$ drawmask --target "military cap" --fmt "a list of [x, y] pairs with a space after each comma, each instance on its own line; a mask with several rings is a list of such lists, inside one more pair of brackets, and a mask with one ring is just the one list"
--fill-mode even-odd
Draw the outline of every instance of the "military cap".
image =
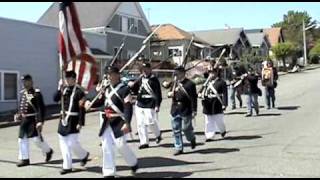
[[77, 73], [76, 75], [75, 71], [71, 70], [72, 71], [67, 71], [65, 74], [66, 78], [72, 78], [76, 79]]
[[185, 68], [183, 66], [179, 66], [177, 67], [173, 70], [181, 72], [185, 72]]
[[142, 67], [151, 68], [151, 64], [147, 62], [144, 62], [142, 65]]
[[120, 72], [119, 68], [118, 68], [114, 66], [108, 66], [107, 68], [106, 66], [105, 73], [106, 74], [115, 73], [119, 74]]
[[21, 80], [32, 80], [32, 79], [31, 75], [27, 74], [25, 76], [24, 74], [21, 78]]

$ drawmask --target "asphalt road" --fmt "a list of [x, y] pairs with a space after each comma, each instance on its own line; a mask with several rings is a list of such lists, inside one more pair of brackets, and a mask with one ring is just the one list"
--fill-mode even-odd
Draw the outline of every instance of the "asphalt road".
[[[139, 145], [137, 139], [129, 143], [139, 159], [141, 167], [138, 171], [137, 177], [271, 177], [320, 177], [320, 117], [320, 97], [319, 93], [320, 85], [318, 78], [320, 74], [320, 69], [316, 69], [293, 74], [289, 74], [280, 77], [276, 94], [276, 109], [265, 110], [264, 98], [260, 97], [259, 101], [261, 108], [259, 117], [244, 117], [246, 109], [227, 110], [225, 120], [228, 133], [224, 140], [217, 134], [216, 141], [204, 143], [204, 118], [201, 112], [202, 108], [199, 100], [198, 114], [195, 127], [198, 146], [192, 151], [188, 142], [184, 154], [179, 156], [173, 156], [173, 141], [169, 117], [170, 100], [164, 100], [160, 114], [160, 123], [164, 140], [158, 145], [152, 140], [149, 149], [138, 150]], [[98, 115], [94, 113], [87, 115], [86, 125], [83, 129], [80, 138], [83, 147], [91, 153], [91, 159], [83, 169], [76, 159], [74, 164], [75, 172], [67, 175], [61, 176], [59, 172], [62, 161], [58, 141], [57, 130], [58, 120], [51, 120], [46, 122], [43, 133], [45, 138], [54, 149], [55, 153], [51, 162], [45, 164], [40, 152], [31, 141], [30, 149], [32, 166], [17, 168], [15, 164], [18, 156], [18, 147], [17, 140], [18, 126], [0, 129], [0, 177], [34, 177], [41, 178], [52, 177], [101, 177], [102, 150], [99, 146], [98, 129]], [[117, 173], [119, 177], [130, 176], [130, 171], [121, 156], [117, 155]], [[134, 134], [135, 139], [139, 138]], [[135, 127], [135, 121], [132, 126]], [[154, 138], [151, 133], [150, 137]]]

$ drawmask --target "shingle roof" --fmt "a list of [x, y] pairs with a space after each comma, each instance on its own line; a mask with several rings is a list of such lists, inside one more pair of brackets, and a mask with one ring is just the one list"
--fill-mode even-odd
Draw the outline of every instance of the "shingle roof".
[[208, 42], [212, 45], [214, 46], [217, 45], [228, 45], [235, 44], [239, 38], [240, 37], [240, 33], [244, 30], [241, 28], [232, 28], [230, 29], [224, 29], [210, 30], [198, 31], [194, 31], [195, 35]]
[[[192, 38], [192, 34], [181, 29], [171, 24], [163, 24], [157, 31], [155, 34], [159, 40], [191, 40]], [[196, 42], [198, 42], [203, 43], [209, 45], [209, 43], [202, 39], [196, 36], [194, 38], [195, 43]], [[155, 25], [151, 27], [153, 31], [157, 26], [158, 28], [158, 25], [157, 25]]]
[[263, 38], [265, 38], [265, 34], [263, 33], [246, 33], [247, 36], [252, 46], [256, 46], [260, 47], [263, 43], [265, 39]]
[[[122, 2], [75, 2], [75, 3], [79, 17], [81, 26], [81, 28], [88, 28], [106, 26], [109, 21], [112, 17], [114, 13], [118, 8], [121, 3]], [[59, 10], [59, 4], [58, 2], [54, 2], [48, 9], [40, 18], [37, 23], [39, 24], [57, 27], [59, 26], [58, 12]]]
[[282, 31], [281, 28], [267, 28], [269, 29], [264, 29], [264, 31], [266, 34], [268, 38], [271, 45], [272, 46], [276, 45], [279, 41], [279, 37], [283, 36], [282, 35]]

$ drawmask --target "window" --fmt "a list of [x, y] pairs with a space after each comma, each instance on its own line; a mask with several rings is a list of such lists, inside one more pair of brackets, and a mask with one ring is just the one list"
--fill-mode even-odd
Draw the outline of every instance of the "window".
[[128, 25], [128, 18], [126, 17], [122, 17], [122, 25], [121, 32], [123, 32], [127, 33], [128, 31], [129, 26]]
[[128, 57], [127, 58], [129, 59], [135, 55], [135, 51], [128, 50], [127, 55]]
[[[137, 34], [138, 32], [138, 20], [134, 18], [129, 18], [128, 21], [128, 29], [129, 33], [132, 33]], [[130, 29], [131, 25], [132, 27], [130, 31]]]
[[178, 49], [169, 49], [169, 56], [177, 57], [178, 56], [182, 56], [182, 51]]
[[18, 99], [18, 73], [16, 72], [3, 71], [2, 73], [0, 70], [0, 101], [14, 101]]

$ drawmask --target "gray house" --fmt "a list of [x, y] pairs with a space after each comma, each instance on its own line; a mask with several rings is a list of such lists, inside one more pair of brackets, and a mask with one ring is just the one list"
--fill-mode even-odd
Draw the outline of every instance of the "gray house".
[[[82, 30], [86, 32], [91, 32], [100, 33], [106, 35], [106, 40], [108, 45], [106, 49], [101, 50], [111, 55], [115, 55], [121, 44], [125, 36], [127, 36], [125, 43], [125, 46], [119, 56], [119, 62], [124, 63], [134, 55], [140, 48], [143, 41], [150, 32], [151, 30], [149, 24], [139, 3], [137, 2], [75, 2], [81, 25]], [[38, 24], [56, 27], [59, 25], [58, 18], [59, 4], [55, 1], [38, 21]], [[107, 64], [110, 59], [106, 59], [101, 62], [103, 66]], [[150, 52], [146, 49], [143, 53], [146, 56]]]
[[226, 52], [225, 56], [232, 60], [235, 60], [240, 59], [241, 55], [246, 51], [250, 51], [251, 49], [251, 45], [247, 37], [242, 28], [232, 28], [228, 29], [220, 29], [212, 30], [194, 31], [193, 33], [200, 38], [210, 43], [210, 44], [214, 49], [214, 51], [211, 56], [214, 57], [218, 57], [221, 52], [223, 48], [226, 48]]
[[[198, 59], [203, 59], [210, 54], [212, 48], [209, 43], [203, 40], [196, 36], [194, 36], [193, 42], [190, 44], [193, 35], [192, 34], [181, 29], [171, 24], [163, 24], [157, 31], [155, 34], [155, 38], [151, 39], [151, 56], [152, 60], [159, 61], [170, 60], [177, 64], [181, 64], [187, 52], [188, 54], [188, 61]], [[187, 51], [189, 45], [190, 45], [190, 49], [188, 53]], [[152, 29], [154, 29], [158, 26], [153, 26]]]
[[[1, 31], [0, 36], [1, 43], [0, 52], [0, 113], [17, 109], [19, 97], [19, 92], [22, 87], [20, 80], [20, 76], [24, 74], [31, 74], [34, 78], [35, 86], [40, 88], [43, 94], [46, 105], [54, 105], [52, 97], [57, 87], [59, 76], [58, 45], [58, 29], [55, 23], [58, 23], [58, 4], [54, 3], [40, 19], [38, 23], [32, 23], [8, 19], [4, 18], [0, 18], [0, 27]], [[101, 68], [112, 59], [116, 48], [119, 47], [124, 36], [128, 36], [121, 59], [124, 61], [130, 58], [134, 53], [140, 49], [142, 42], [150, 31], [150, 29], [139, 4], [135, 2], [124, 2], [118, 3], [110, 2], [88, 3], [76, 2], [77, 7], [81, 24], [84, 29], [84, 35], [91, 49]], [[126, 32], [125, 28], [132, 20], [137, 28], [131, 28], [132, 32]], [[113, 9], [112, 13], [106, 12], [101, 6]], [[99, 18], [101, 23], [89, 24], [99, 20]], [[102, 23], [104, 15], [106, 17], [104, 23]], [[89, 16], [92, 21], [85, 18]], [[90, 25], [93, 28], [89, 29]]]
[[256, 55], [267, 57], [269, 56], [269, 51], [271, 47], [271, 45], [267, 36], [263, 31], [263, 29], [254, 29], [252, 30], [245, 30], [245, 32], [252, 46], [252, 50], [256, 53]]

